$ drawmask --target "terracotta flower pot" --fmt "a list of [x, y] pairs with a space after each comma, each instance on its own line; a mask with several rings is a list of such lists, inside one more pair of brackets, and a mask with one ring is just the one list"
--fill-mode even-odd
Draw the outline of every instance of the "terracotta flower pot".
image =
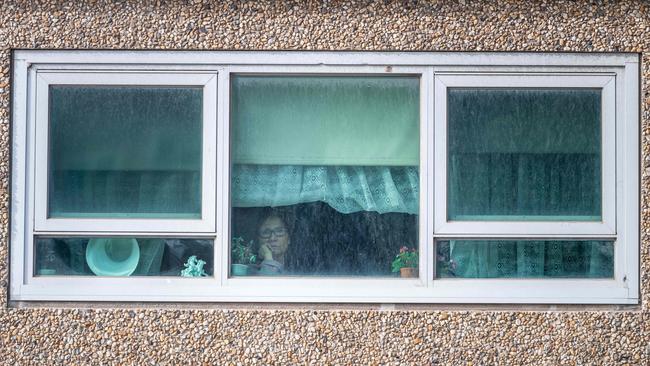
[[404, 268], [400, 268], [400, 276], [403, 278], [416, 278], [418, 277], [418, 273], [417, 268], [411, 267], [402, 267]]

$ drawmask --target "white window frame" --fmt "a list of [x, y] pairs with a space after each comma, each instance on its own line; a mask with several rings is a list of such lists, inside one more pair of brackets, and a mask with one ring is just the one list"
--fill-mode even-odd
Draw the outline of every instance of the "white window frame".
[[[639, 299], [639, 67], [637, 54], [454, 53], [342, 52], [63, 51], [18, 50], [13, 53], [10, 301], [208, 301], [411, 303], [512, 303], [637, 304]], [[375, 75], [416, 74], [421, 76], [420, 135], [420, 277], [416, 279], [372, 278], [230, 278], [228, 273], [230, 216], [229, 181], [229, 94], [231, 73], [370, 74]], [[214, 130], [204, 141], [213, 141], [214, 165], [203, 172], [213, 172], [212, 193], [204, 191], [204, 199], [213, 200], [214, 216], [203, 226], [191, 227], [183, 222], [160, 226], [99, 220], [76, 220], [63, 223], [42, 217], [42, 183], [35, 183], [35, 176], [43, 176], [36, 161], [42, 141], [41, 109], [39, 77], [50, 78], [58, 74], [71, 76], [60, 83], [84, 75], [159, 76], [161, 85], [169, 83], [164, 75], [214, 75]], [[540, 222], [519, 224], [446, 222], [446, 214], [440, 206], [446, 190], [441, 194], [440, 167], [445, 151], [439, 151], [443, 135], [438, 83], [449, 85], [475, 77], [499, 81], [497, 85], [509, 85], [509, 75], [543, 83], [554, 75], [570, 75], [573, 80], [600, 80], [608, 77], [607, 101], [615, 100], [615, 139], [611, 139], [611, 108], [602, 105], [608, 114], [604, 121], [603, 174], [610, 174], [603, 183], [603, 223]], [[33, 239], [35, 235], [52, 236], [103, 236], [194, 237], [214, 240], [215, 277], [196, 279], [169, 277], [39, 277], [33, 275]], [[613, 279], [435, 279], [435, 241], [461, 238], [615, 240], [615, 273]], [[613, 148], [614, 157], [604, 155]], [[609, 182], [614, 168], [615, 181]], [[108, 78], [111, 83], [121, 78]]]
[[[215, 228], [215, 192], [214, 187], [216, 180], [214, 167], [216, 163], [216, 113], [217, 77], [216, 73], [196, 72], [171, 72], [121, 71], [72, 69], [64, 71], [43, 69], [36, 67], [34, 76], [36, 80], [36, 105], [32, 107], [35, 112], [35, 134], [34, 215], [35, 219], [34, 230], [38, 232], [168, 232], [213, 232]], [[107, 86], [142, 86], [146, 87], [171, 86], [202, 87], [202, 135], [201, 214], [200, 219], [182, 219], [149, 217], [141, 218], [124, 218], [120, 217], [100, 218], [73, 217], [59, 218], [48, 217], [48, 185], [49, 91], [50, 85]]]
[[[312, 76], [325, 75], [352, 76], [408, 76], [419, 77], [420, 87], [420, 119], [419, 123], [420, 149], [420, 195], [419, 199], [420, 213], [418, 220], [420, 231], [418, 249], [420, 254], [419, 279], [396, 280], [389, 278], [359, 278], [337, 279], [317, 278], [311, 279], [267, 277], [230, 277], [230, 260], [221, 269], [222, 284], [226, 287], [240, 288], [246, 291], [262, 293], [266, 290], [270, 291], [269, 296], [280, 293], [284, 296], [291, 296], [291, 292], [287, 290], [304, 281], [306, 288], [311, 288], [310, 283], [318, 284], [318, 289], [333, 287], [344, 290], [341, 295], [354, 291], [364, 283], [368, 286], [380, 288], [384, 286], [400, 291], [409, 286], [426, 287], [433, 276], [433, 266], [427, 259], [433, 247], [432, 235], [422, 235], [422, 228], [427, 226], [428, 219], [423, 208], [431, 204], [426, 200], [430, 195], [426, 177], [430, 166], [428, 159], [430, 155], [427, 150], [431, 148], [431, 133], [425, 133], [432, 125], [432, 112], [428, 105], [433, 74], [429, 68], [418, 66], [393, 66], [388, 70], [382, 66], [358, 66], [332, 65], [324, 70], [321, 66], [247, 65], [225, 66], [220, 72], [224, 79], [224, 100], [230, 101], [230, 75], [285, 75], [289, 76], [302, 75]], [[220, 209], [218, 216], [222, 218], [219, 232], [228, 233], [221, 236], [219, 243], [222, 249], [222, 258], [229, 258], [230, 254], [230, 206], [223, 205]], [[231, 134], [226, 130], [220, 143], [228, 151], [220, 151], [220, 155], [227, 159], [218, 175], [223, 178], [224, 191], [229, 192], [230, 176], [229, 142], [227, 137]], [[229, 107], [222, 111], [225, 128], [230, 128]], [[260, 289], [260, 279], [264, 279], [264, 290]], [[319, 298], [315, 294], [309, 297]]]
[[610, 236], [616, 234], [616, 147], [615, 143], [616, 125], [615, 74], [578, 74], [546, 73], [542, 74], [526, 73], [437, 73], [435, 77], [435, 130], [436, 142], [435, 164], [438, 173], [435, 178], [437, 187], [447, 187], [448, 172], [447, 167], [448, 156], [447, 151], [447, 89], [457, 87], [503, 88], [556, 89], [568, 88], [573, 89], [583, 88], [602, 89], [601, 112], [602, 120], [601, 133], [602, 139], [601, 148], [602, 160], [601, 183], [602, 220], [597, 222], [589, 221], [544, 221], [532, 219], [527, 221], [479, 221], [448, 220], [447, 197], [448, 189], [440, 189], [436, 191], [434, 215], [435, 219], [435, 233], [441, 235], [519, 235], [525, 237], [532, 235], [547, 235], [551, 233], [558, 236], [587, 235], [601, 235]]

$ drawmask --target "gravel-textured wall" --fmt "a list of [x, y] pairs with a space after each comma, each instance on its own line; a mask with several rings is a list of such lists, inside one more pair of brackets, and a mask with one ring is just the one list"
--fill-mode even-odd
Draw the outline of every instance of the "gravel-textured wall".
[[[49, 1], [0, 2], [0, 230], [0, 364], [180, 364], [191, 357], [202, 363], [283, 364], [432, 364], [650, 364], [650, 209], [647, 198], [650, 180], [650, 4], [641, 2], [517, 1], [385, 1], [376, 3], [326, 2], [254, 2], [193, 0], [181, 2], [117, 1], [88, 1], [87, 5]], [[282, 306], [177, 308], [127, 306], [77, 309], [69, 305], [64, 308], [21, 308], [9, 307], [7, 299], [8, 253], [9, 70], [10, 48], [199, 49], [303, 49], [501, 51], [630, 51], [643, 53], [642, 79], [642, 190], [641, 306], [620, 308], [574, 307], [563, 309], [496, 307], [492, 310], [470, 310], [465, 307], [421, 307], [385, 311], [370, 307], [318, 307], [309, 305], [283, 310]]]

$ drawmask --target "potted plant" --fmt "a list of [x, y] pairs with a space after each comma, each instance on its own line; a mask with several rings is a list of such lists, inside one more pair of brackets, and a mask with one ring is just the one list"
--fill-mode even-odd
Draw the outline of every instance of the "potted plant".
[[418, 253], [415, 248], [410, 249], [404, 245], [400, 250], [399, 254], [397, 254], [392, 264], [392, 272], [399, 272], [402, 278], [414, 278], [418, 277], [418, 270], [419, 257]]
[[253, 242], [246, 243], [244, 239], [240, 237], [232, 238], [231, 247], [231, 271], [233, 276], [246, 276], [249, 272], [249, 265], [255, 263], [257, 258], [253, 253], [252, 246], [253, 248]]
[[437, 258], [435, 267], [436, 269], [436, 278], [446, 278], [455, 277], [455, 272], [457, 265], [455, 261], [450, 258], [450, 253], [449, 242], [443, 242], [436, 246], [437, 250]]

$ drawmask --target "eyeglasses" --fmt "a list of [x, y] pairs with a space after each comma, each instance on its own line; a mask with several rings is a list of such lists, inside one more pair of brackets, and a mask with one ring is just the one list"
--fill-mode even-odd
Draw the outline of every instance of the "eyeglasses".
[[266, 229], [260, 232], [259, 237], [262, 239], [270, 239], [273, 234], [277, 237], [282, 237], [286, 235], [287, 235], [287, 230], [284, 228], [277, 228], [277, 229], [270, 230], [272, 229]]

